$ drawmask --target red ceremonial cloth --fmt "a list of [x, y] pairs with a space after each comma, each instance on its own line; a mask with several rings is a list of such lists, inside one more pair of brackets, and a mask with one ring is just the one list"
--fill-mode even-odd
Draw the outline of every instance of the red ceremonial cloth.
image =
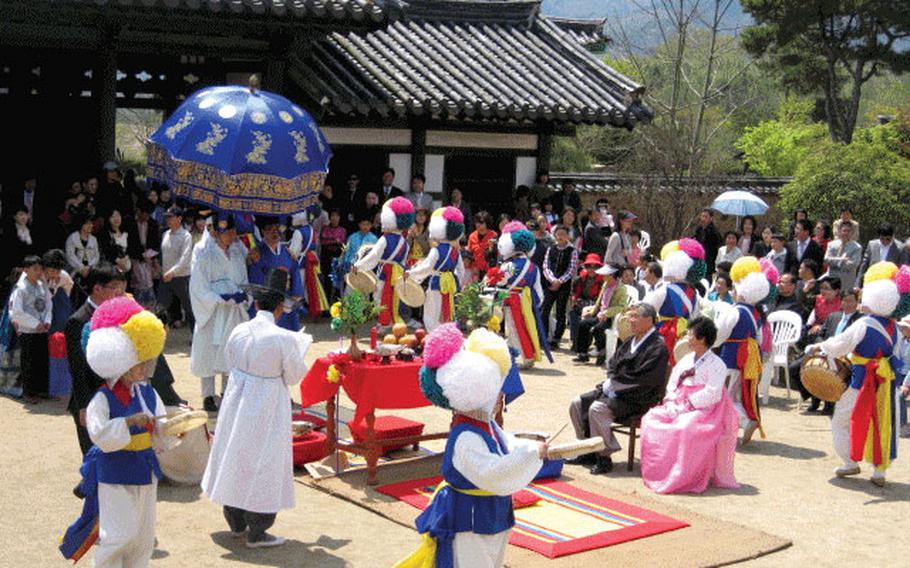
[[[337, 363], [341, 376], [340, 382], [346, 393], [357, 406], [353, 422], [359, 422], [376, 409], [404, 409], [431, 406], [430, 402], [424, 397], [419, 385], [419, 371], [423, 361], [417, 357], [413, 361], [407, 362], [392, 360], [390, 364], [369, 361]], [[317, 359], [301, 382], [301, 405], [305, 407], [328, 400], [337, 392], [338, 384], [327, 381], [326, 376], [328, 368], [332, 361], [329, 357]]]
[[[569, 483], [553, 480], [539, 480], [532, 483], [524, 490], [513, 496], [516, 522], [509, 537], [509, 544], [529, 549], [549, 558], [553, 558], [617, 544], [687, 527], [688, 523], [639, 507], [583, 490]], [[425, 509], [441, 476], [406, 481], [378, 487], [377, 491], [402, 501], [421, 510]]]

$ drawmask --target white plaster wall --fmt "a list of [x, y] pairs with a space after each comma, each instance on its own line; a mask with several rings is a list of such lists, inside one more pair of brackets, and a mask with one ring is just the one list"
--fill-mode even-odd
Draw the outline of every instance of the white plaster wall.
[[471, 148], [537, 150], [537, 134], [529, 134], [490, 133], [476, 132], [441, 131], [429, 130], [426, 135], [426, 147], [460, 147]]
[[384, 146], [410, 146], [412, 140], [411, 131], [407, 129], [354, 128], [342, 127], [325, 127], [321, 129], [330, 144], [357, 145]]
[[425, 170], [424, 174], [426, 177], [425, 191], [433, 195], [434, 199], [441, 199], [443, 195], [444, 165], [445, 161], [445, 155], [429, 154], [425, 156]]
[[396, 172], [395, 185], [406, 192], [410, 191], [412, 155], [408, 153], [389, 153], [389, 167], [393, 168]]
[[530, 186], [534, 184], [537, 167], [537, 161], [536, 157], [520, 156], [516, 158], [516, 185], [525, 185]]

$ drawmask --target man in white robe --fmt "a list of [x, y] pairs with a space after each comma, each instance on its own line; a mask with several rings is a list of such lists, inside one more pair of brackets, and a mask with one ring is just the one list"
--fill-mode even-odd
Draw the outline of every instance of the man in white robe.
[[247, 250], [237, 239], [237, 234], [232, 217], [215, 221], [213, 235], [203, 241], [204, 245], [195, 252], [189, 286], [193, 313], [196, 319], [191, 350], [191, 373], [201, 378], [201, 387], [205, 410], [213, 412], [219, 410], [215, 398], [215, 374], [222, 373], [222, 392], [224, 392], [229, 367], [225, 359], [225, 344], [234, 328], [249, 319], [246, 308], [247, 296], [240, 288], [248, 283], [247, 268]]
[[287, 387], [299, 383], [307, 369], [304, 357], [313, 340], [310, 335], [281, 328], [275, 323], [282, 313], [288, 272], [275, 269], [269, 273], [266, 287], [252, 286], [258, 312], [253, 320], [236, 326], [227, 343], [227, 358], [230, 369], [230, 378], [216, 426], [214, 442], [202, 484], [203, 490], [213, 502], [223, 505], [225, 518], [235, 538], [246, 536], [246, 547], [253, 548], [280, 546], [286, 540], [265, 532], [274, 522], [278, 511], [295, 507], [291, 439], [291, 400]]

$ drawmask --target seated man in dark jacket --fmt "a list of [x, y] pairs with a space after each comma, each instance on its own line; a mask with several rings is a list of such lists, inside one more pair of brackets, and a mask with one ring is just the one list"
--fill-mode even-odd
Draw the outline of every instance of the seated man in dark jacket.
[[613, 466], [610, 455], [622, 449], [609, 427], [615, 422], [623, 422], [642, 416], [652, 407], [660, 403], [665, 393], [668, 372], [668, 353], [663, 341], [655, 329], [657, 314], [650, 304], [638, 303], [630, 311], [632, 328], [634, 336], [621, 344], [608, 362], [607, 381], [596, 386], [593, 391], [580, 395], [570, 405], [569, 413], [578, 438], [582, 439], [591, 436], [601, 436], [604, 440], [605, 450], [595, 455], [582, 456], [574, 462], [592, 464], [591, 474], [602, 474], [611, 471]]

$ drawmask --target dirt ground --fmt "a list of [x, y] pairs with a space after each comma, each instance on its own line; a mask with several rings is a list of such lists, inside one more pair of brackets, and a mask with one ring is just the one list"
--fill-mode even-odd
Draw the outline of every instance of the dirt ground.
[[[656, 496], [642, 485], [637, 465], [632, 473], [625, 472], [625, 454], [618, 455], [616, 471], [593, 479], [615, 498], [635, 492], [702, 514], [737, 523], [792, 540], [792, 547], [746, 563], [750, 566], [907, 566], [910, 550], [906, 535], [910, 496], [909, 442], [901, 439], [898, 459], [889, 471], [888, 485], [881, 490], [868, 482], [868, 466], [860, 477], [837, 481], [831, 472], [838, 463], [831, 449], [829, 418], [818, 415], [805, 415], [786, 402], [784, 389], [773, 387], [771, 404], [763, 410], [767, 440], [758, 439], [737, 454], [736, 473], [742, 487], [738, 490], [710, 490], [702, 495]], [[363, 567], [388, 567], [417, 545], [417, 533], [358, 506], [298, 483], [296, 509], [280, 513], [274, 531], [290, 540], [283, 549], [250, 551], [229, 536], [219, 507], [208, 501], [196, 488], [159, 486], [157, 545], [152, 567], [200, 566]], [[5, 544], [0, 549], [0, 568], [28, 566], [38, 568], [68, 565], [55, 548], [64, 529], [78, 514], [82, 505], [70, 492], [77, 481], [80, 456], [72, 422], [65, 409], [66, 401], [46, 402], [31, 407], [5, 397], [0, 398], [0, 443], [5, 450], [0, 465], [2, 475], [0, 529]], [[506, 429], [554, 432], [567, 421], [568, 401], [601, 380], [603, 371], [590, 365], [575, 365], [565, 352], [559, 352], [555, 362], [523, 374], [526, 394], [511, 405], [506, 415]], [[167, 358], [177, 379], [176, 390], [193, 405], [201, 406], [198, 381], [188, 373], [189, 332], [176, 329], [169, 337]], [[430, 408], [394, 412], [427, 423], [427, 429], [444, 429], [449, 418], [446, 412]], [[325, 325], [311, 326], [317, 340], [309, 354], [313, 358], [339, 346]], [[629, 558], [628, 566], [651, 566], [647, 558]], [[548, 560], [541, 556], [534, 566], [546, 566]], [[576, 466], [571, 474], [589, 476]], [[299, 401], [299, 391], [292, 389], [292, 397]], [[567, 430], [559, 440], [572, 438]]]

